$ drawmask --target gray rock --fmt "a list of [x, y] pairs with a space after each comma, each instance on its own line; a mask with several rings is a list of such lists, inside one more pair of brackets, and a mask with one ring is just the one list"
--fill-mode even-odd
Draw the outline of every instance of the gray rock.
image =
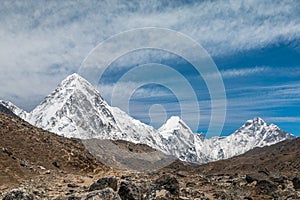
[[287, 177], [283, 176], [270, 176], [270, 180], [274, 182], [275, 183], [284, 183], [287, 179]]
[[89, 191], [101, 190], [108, 187], [114, 189], [112, 190], [117, 191], [117, 179], [113, 177], [105, 177], [100, 179], [95, 183], [94, 183], [90, 186]]
[[175, 195], [179, 195], [179, 184], [178, 180], [174, 177], [172, 177], [168, 175], [163, 175], [163, 176], [159, 178], [155, 181], [155, 185], [156, 183], [160, 188], [168, 190], [171, 194]]
[[162, 199], [165, 198], [167, 199], [170, 198], [170, 192], [164, 189], [163, 189], [159, 191], [156, 191], [155, 197], [158, 198]]
[[57, 168], [60, 168], [60, 165], [58, 161], [54, 161], [52, 164]]
[[25, 191], [21, 189], [14, 189], [7, 193], [3, 199], [4, 200], [32, 200], [34, 199], [30, 194]]
[[247, 183], [251, 183], [255, 181], [259, 181], [268, 179], [268, 178], [265, 174], [259, 173], [255, 173], [253, 174], [247, 174], [245, 179]]
[[277, 186], [269, 181], [265, 180], [262, 180], [258, 181], [255, 187], [255, 189], [258, 194], [267, 195], [271, 196], [276, 197], [276, 194]]
[[294, 177], [292, 181], [295, 189], [298, 190], [300, 189], [300, 179], [296, 177], [295, 178]]
[[70, 188], [75, 188], [79, 187], [79, 186], [73, 183], [69, 183], [67, 186]]
[[130, 181], [122, 181], [120, 185], [120, 187], [118, 193], [122, 200], [140, 200], [142, 199], [141, 188], [132, 182]]
[[192, 187], [196, 186], [196, 183], [194, 182], [187, 182], [186, 185], [186, 187]]
[[81, 198], [81, 200], [121, 200], [120, 196], [111, 188], [105, 188], [105, 189], [97, 191], [94, 191], [89, 193]]

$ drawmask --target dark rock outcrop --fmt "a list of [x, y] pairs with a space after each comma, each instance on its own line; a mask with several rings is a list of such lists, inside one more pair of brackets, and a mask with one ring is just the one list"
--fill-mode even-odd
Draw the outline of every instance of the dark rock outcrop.
[[89, 191], [101, 190], [105, 188], [111, 188], [115, 191], [117, 191], [117, 179], [113, 177], [105, 177], [100, 179], [95, 183], [94, 183], [90, 186]]
[[300, 179], [296, 177], [294, 179], [293, 177], [292, 183], [293, 181], [293, 185], [296, 190], [300, 190]]
[[159, 178], [155, 181], [155, 185], [156, 184], [162, 189], [164, 189], [168, 191], [172, 194], [175, 195], [179, 195], [179, 184], [178, 180], [174, 177], [167, 175], [163, 175], [163, 176]]
[[130, 181], [122, 181], [120, 185], [120, 187], [118, 193], [122, 200], [141, 200], [142, 198], [141, 190], [139, 186], [138, 186], [134, 183]]
[[34, 199], [30, 194], [25, 191], [21, 189], [14, 189], [7, 193], [3, 199], [4, 200], [32, 200]]
[[104, 188], [106, 189], [91, 192], [85, 196], [80, 199], [85, 200], [99, 200], [97, 199], [102, 200], [121, 200], [120, 196], [111, 188]]
[[276, 194], [275, 193], [277, 189], [277, 186], [271, 182], [266, 180], [262, 180], [258, 181], [255, 187], [255, 192], [256, 190], [257, 194], [263, 195], [267, 195], [271, 196], [276, 197]]
[[259, 182], [258, 181], [269, 179], [268, 178], [268, 176], [264, 175], [266, 174], [260, 173], [253, 173], [251, 174], [246, 174], [246, 178], [245, 179], [247, 183], [251, 183], [255, 181]]

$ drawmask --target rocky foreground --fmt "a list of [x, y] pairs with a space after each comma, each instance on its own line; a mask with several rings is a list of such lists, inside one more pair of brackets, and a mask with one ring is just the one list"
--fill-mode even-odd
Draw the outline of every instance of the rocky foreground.
[[[269, 147], [255, 149], [243, 155], [226, 160], [209, 163], [205, 165], [194, 165], [178, 161], [166, 167], [151, 172], [139, 172], [125, 169], [119, 170], [113, 169], [104, 165], [88, 152], [80, 140], [68, 139], [34, 127], [18, 118], [0, 113], [0, 139], [0, 198], [5, 200], [14, 199], [22, 199], [26, 200], [35, 199], [123, 199], [234, 199], [300, 199], [300, 139], [288, 140]], [[137, 147], [133, 144], [127, 145], [122, 142], [118, 142], [121, 146], [129, 148], [133, 151], [136, 147], [139, 151], [150, 150], [144, 147]]]
[[[196, 174], [192, 174], [186, 171], [166, 169], [158, 172], [142, 173], [125, 171], [121, 172], [112, 172], [84, 175], [52, 173], [26, 180], [16, 186], [17, 189], [12, 190], [8, 187], [2, 186], [2, 196], [4, 200], [13, 199], [81, 199], [85, 200], [98, 199], [196, 199], [300, 199], [300, 180], [295, 177], [293, 178], [278, 174], [272, 174], [266, 171], [260, 171], [245, 175], [239, 174], [216, 174], [212, 175]], [[21, 196], [23, 198], [16, 198]]]

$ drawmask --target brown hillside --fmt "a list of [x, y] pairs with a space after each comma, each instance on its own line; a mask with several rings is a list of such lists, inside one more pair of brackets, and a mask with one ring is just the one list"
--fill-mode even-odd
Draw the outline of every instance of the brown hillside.
[[8, 183], [14, 183], [18, 182], [23, 178], [29, 177], [45, 173], [49, 173], [51, 171], [56, 171], [60, 173], [74, 173], [79, 174], [85, 172], [91, 172], [100, 167], [104, 170], [104, 166], [95, 159], [85, 148], [79, 139], [71, 139], [62, 137], [35, 127], [22, 120], [0, 112], [0, 181], [0, 185]]

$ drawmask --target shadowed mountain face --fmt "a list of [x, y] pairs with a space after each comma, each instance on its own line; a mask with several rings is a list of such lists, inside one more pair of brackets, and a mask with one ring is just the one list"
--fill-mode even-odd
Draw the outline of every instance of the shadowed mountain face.
[[85, 148], [79, 139], [68, 139], [35, 127], [24, 121], [19, 118], [13, 117], [10, 115], [0, 112], [0, 159], [0, 185], [6, 183], [15, 183], [21, 181], [22, 178], [31, 177], [51, 171], [59, 171], [62, 173], [84, 173], [94, 171], [96, 168], [103, 169], [106, 168], [92, 156]]
[[1, 113], [5, 113], [14, 117], [16, 117], [18, 116], [14, 114], [11, 110], [4, 106], [5, 105], [0, 104], [0, 111]]

